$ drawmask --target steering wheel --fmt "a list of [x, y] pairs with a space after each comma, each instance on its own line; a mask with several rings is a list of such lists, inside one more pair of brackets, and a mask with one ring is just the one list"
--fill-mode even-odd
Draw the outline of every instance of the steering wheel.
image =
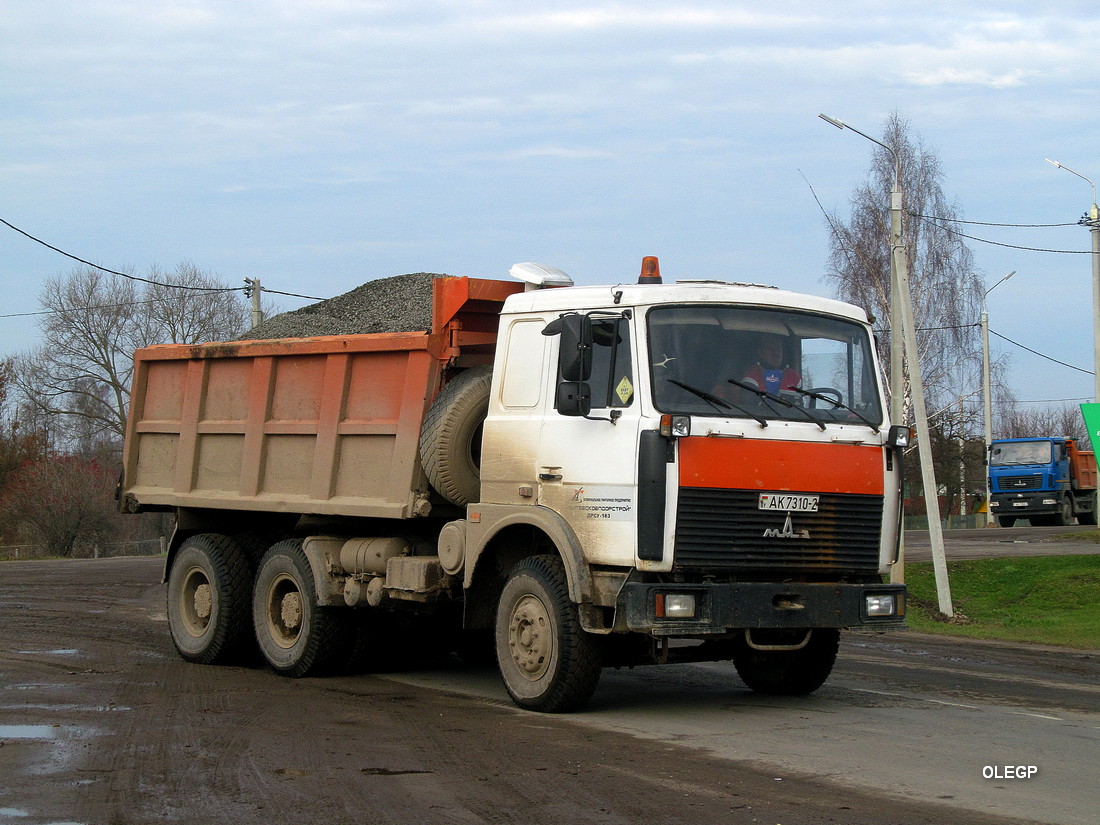
[[[806, 389], [805, 392], [819, 394], [825, 396], [834, 396], [838, 405], [842, 400], [842, 393], [837, 389], [829, 387], [815, 387]], [[810, 408], [816, 408], [818, 399], [812, 396], [806, 396], [809, 402]]]

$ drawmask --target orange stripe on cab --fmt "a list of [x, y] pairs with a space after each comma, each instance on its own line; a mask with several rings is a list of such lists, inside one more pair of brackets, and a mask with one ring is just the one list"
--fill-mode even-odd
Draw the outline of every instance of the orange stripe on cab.
[[884, 491], [883, 451], [880, 446], [706, 437], [687, 437], [678, 440], [681, 487], [691, 487], [882, 495]]

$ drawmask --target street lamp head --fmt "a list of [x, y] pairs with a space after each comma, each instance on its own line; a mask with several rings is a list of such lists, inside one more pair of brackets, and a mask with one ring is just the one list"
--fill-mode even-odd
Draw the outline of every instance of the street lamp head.
[[822, 113], [820, 113], [818, 117], [842, 130], [846, 127], [846, 124], [839, 120], [831, 117]]
[[1092, 188], [1093, 192], [1093, 208], [1091, 218], [1096, 219], [1097, 189], [1095, 182], [1090, 178], [1061, 163], [1045, 157], [1044, 160], [1057, 168], [1062, 169], [1088, 182]]

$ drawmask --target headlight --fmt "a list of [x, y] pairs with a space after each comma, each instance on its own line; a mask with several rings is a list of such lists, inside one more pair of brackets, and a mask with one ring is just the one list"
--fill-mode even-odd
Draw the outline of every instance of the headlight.
[[659, 432], [666, 437], [686, 437], [691, 435], [691, 423], [690, 416], [684, 415], [672, 415], [666, 414], [661, 417]]
[[674, 593], [657, 593], [655, 599], [655, 613], [658, 618], [693, 618], [696, 614], [696, 598], [694, 594]]
[[865, 601], [866, 614], [868, 617], [881, 616], [890, 616], [897, 615], [897, 598], [895, 594], [866, 594]]

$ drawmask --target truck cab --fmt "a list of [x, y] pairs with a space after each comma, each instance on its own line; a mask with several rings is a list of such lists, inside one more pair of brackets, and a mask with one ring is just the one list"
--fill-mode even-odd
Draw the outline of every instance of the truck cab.
[[1094, 452], [1078, 449], [1075, 439], [1063, 437], [997, 439], [991, 443], [989, 460], [990, 512], [995, 515], [1000, 526], [1011, 527], [1019, 520], [1027, 519], [1031, 525], [1069, 525], [1075, 518], [1082, 524], [1096, 524], [1096, 465]]
[[[612, 660], [620, 643], [648, 638], [655, 660], [733, 658], [748, 681], [775, 692], [808, 692], [824, 681], [835, 655], [836, 632], [841, 627], [887, 628], [904, 626], [904, 586], [885, 583], [898, 549], [901, 461], [895, 438], [906, 428], [889, 428], [866, 314], [849, 305], [757, 285], [691, 281], [526, 292], [507, 298], [502, 315], [481, 459], [481, 500], [467, 509], [466, 592], [479, 592], [479, 572], [504, 569], [519, 524], [535, 528], [563, 549], [565, 579], [585, 633], [602, 636]], [[523, 634], [497, 625], [501, 659], [524, 647]], [[468, 623], [477, 623], [478, 606], [491, 601], [467, 597]], [[537, 660], [540, 651], [524, 648], [516, 660]], [[517, 613], [511, 625], [522, 629], [527, 619]], [[774, 667], [784, 657], [797, 666]]]

